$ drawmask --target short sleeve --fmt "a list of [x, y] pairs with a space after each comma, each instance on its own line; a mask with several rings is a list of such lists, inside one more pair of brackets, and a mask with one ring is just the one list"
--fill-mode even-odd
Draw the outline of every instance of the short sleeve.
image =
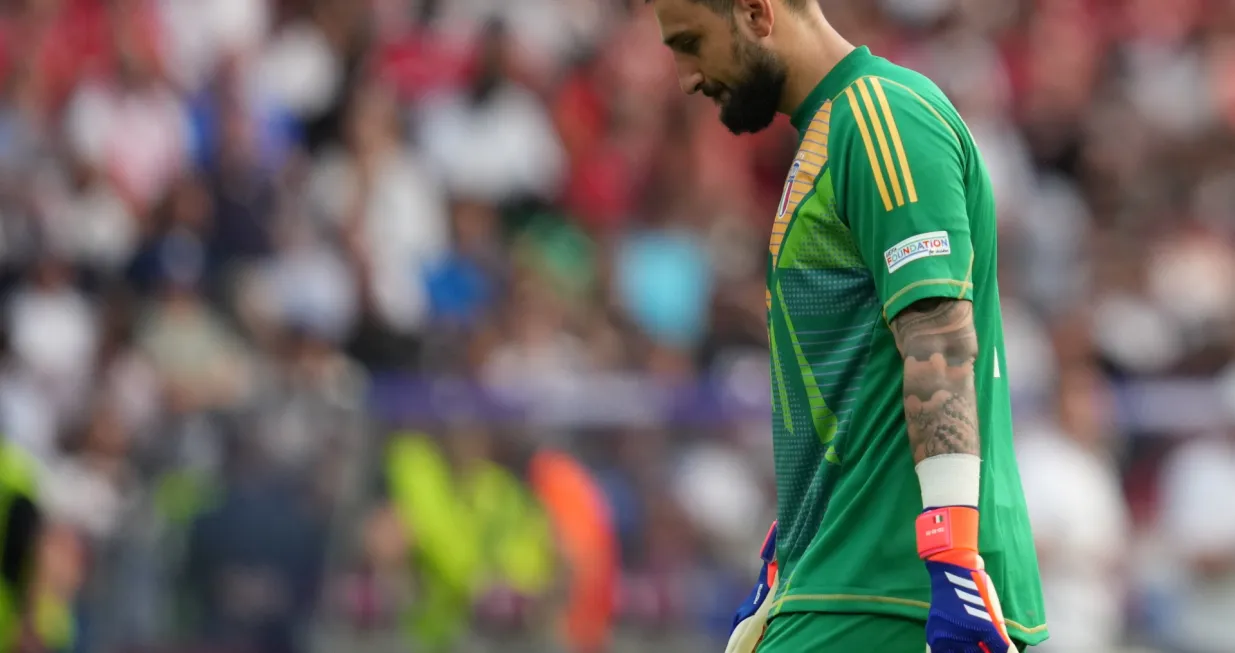
[[965, 186], [966, 154], [956, 129], [948, 122], [943, 111], [912, 90], [894, 81], [864, 76], [834, 99], [831, 125], [830, 158], [837, 203], [841, 218], [848, 223], [862, 257], [872, 271], [886, 321], [890, 321], [902, 310], [920, 299], [941, 297], [971, 300], [973, 252]]

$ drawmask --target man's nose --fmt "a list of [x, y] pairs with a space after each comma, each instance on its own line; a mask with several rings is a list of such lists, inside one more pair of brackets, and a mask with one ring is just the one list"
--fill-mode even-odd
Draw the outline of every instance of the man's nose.
[[679, 82], [681, 89], [687, 95], [698, 93], [702, 87], [704, 79], [700, 70], [692, 63], [679, 61], [677, 67], [677, 73]]

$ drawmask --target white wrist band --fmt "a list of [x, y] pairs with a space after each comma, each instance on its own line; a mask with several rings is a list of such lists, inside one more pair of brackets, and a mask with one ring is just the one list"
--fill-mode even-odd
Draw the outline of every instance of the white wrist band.
[[945, 454], [926, 458], [915, 467], [919, 479], [924, 510], [948, 506], [965, 506], [978, 507], [980, 488], [981, 460], [979, 456], [968, 454]]

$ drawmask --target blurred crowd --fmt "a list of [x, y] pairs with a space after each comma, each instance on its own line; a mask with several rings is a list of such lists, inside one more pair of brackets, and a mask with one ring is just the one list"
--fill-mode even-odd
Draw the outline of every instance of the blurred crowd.
[[[714, 650], [752, 576], [758, 544], [773, 514], [763, 282], [768, 228], [797, 140], [786, 120], [759, 136], [734, 138], [719, 124], [711, 103], [682, 97], [654, 20], [641, 0], [6, 0], [0, 20], [0, 433], [37, 460], [47, 532], [36, 576], [40, 595], [62, 607], [71, 635], [30, 650], [292, 652], [313, 650], [450, 650], [527, 640], [529, 650], [601, 650], [609, 632], [640, 650]], [[1042, 651], [1114, 651], [1127, 644], [1194, 653], [1229, 653], [1235, 598], [1235, 238], [1235, 3], [1230, 0], [823, 0], [826, 15], [848, 39], [933, 77], [957, 104], [985, 155], [999, 199], [1004, 317], [1024, 483], [1034, 518], [1054, 639]], [[564, 638], [512, 595], [559, 613], [586, 591], [611, 593], [580, 618], [606, 634]], [[502, 527], [515, 542], [492, 577], [461, 579], [446, 572]], [[563, 507], [549, 475], [596, 489], [597, 505]], [[613, 556], [580, 563], [591, 542], [612, 539]], [[578, 564], [615, 565], [589, 586]], [[569, 532], [580, 509], [595, 527]], [[457, 629], [425, 633], [423, 621]]]

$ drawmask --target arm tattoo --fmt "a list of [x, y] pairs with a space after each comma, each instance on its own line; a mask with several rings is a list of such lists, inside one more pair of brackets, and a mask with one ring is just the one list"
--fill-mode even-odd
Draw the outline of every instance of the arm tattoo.
[[980, 439], [974, 378], [974, 364], [978, 351], [977, 335], [973, 322], [972, 303], [963, 300], [929, 299], [914, 303], [893, 320], [891, 328], [904, 360], [904, 407], [915, 464], [931, 456], [955, 453], [980, 455]]

